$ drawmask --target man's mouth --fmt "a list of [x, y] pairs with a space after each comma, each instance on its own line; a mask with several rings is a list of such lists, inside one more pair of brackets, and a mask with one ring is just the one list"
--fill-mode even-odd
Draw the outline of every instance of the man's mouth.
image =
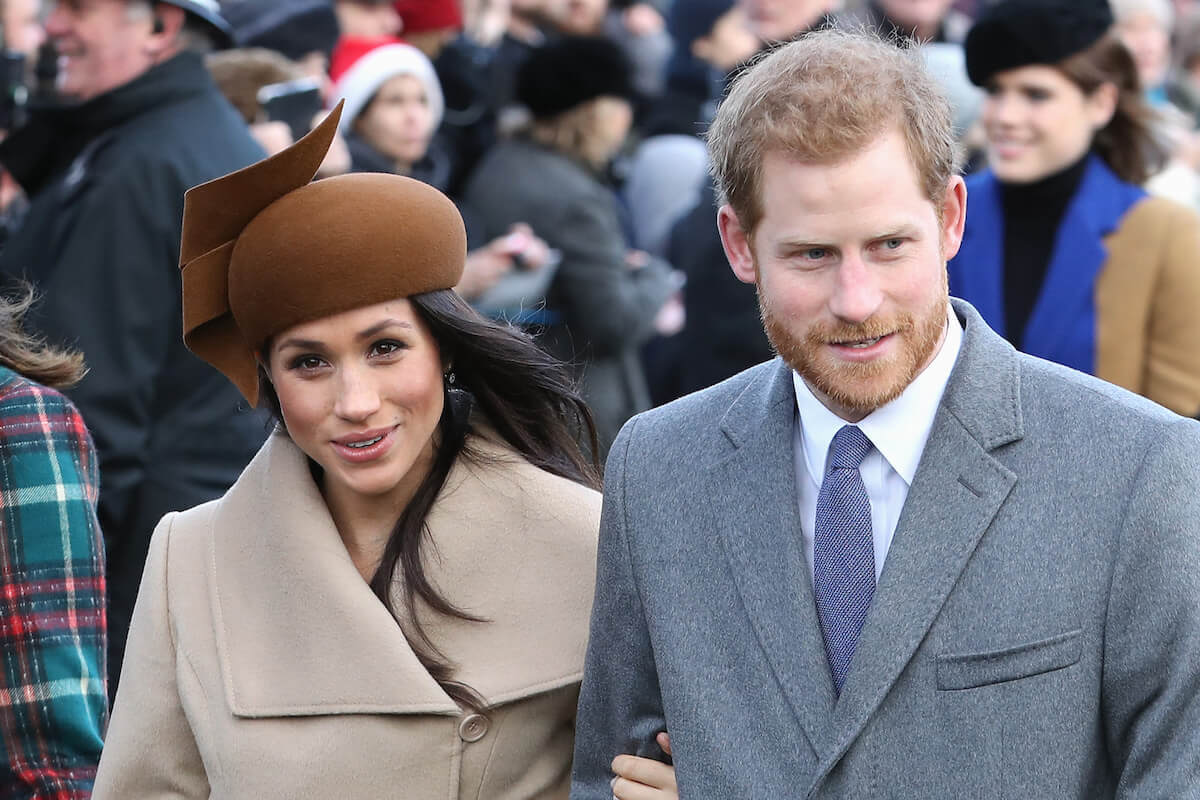
[[835, 345], [855, 349], [865, 349], [871, 347], [882, 339], [885, 335], [881, 335], [876, 337], [867, 339], [849, 340], [838, 341], [834, 342]]

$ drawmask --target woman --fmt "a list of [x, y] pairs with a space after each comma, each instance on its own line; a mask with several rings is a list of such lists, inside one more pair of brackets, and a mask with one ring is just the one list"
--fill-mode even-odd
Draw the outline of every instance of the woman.
[[0, 298], [0, 507], [0, 709], [0, 738], [5, 756], [0, 762], [0, 797], [84, 800], [91, 795], [107, 714], [104, 546], [96, 514], [99, 480], [97, 455], [87, 429], [75, 407], [59, 391], [80, 381], [85, 372], [80, 354], [53, 349], [24, 333], [20, 322], [32, 303], [32, 293], [13, 299]]
[[1105, 0], [1013, 0], [987, 8], [968, 36], [966, 50], [970, 79], [987, 90], [983, 113], [989, 169], [967, 180], [970, 205], [962, 248], [949, 266], [951, 292], [973, 303], [990, 325], [1020, 349], [1116, 383], [1189, 417], [1200, 411], [1200, 268], [1200, 227], [1192, 212], [1167, 200], [1148, 196], [1141, 186], [1164, 158], [1151, 133], [1152, 120], [1139, 90], [1133, 58], [1109, 30], [1113, 17]]
[[94, 798], [194, 797], [199, 798], [566, 797], [592, 585], [599, 504], [594, 467], [584, 458], [576, 437], [595, 439], [588, 414], [557, 366], [519, 333], [477, 317], [452, 291], [466, 254], [462, 220], [446, 197], [418, 181], [391, 175], [348, 175], [308, 184], [336, 130], [337, 112], [310, 134], [275, 157], [188, 192], [182, 249], [185, 341], [191, 349], [229, 377], [253, 405], [262, 397], [281, 424], [237, 482], [221, 500], [165, 517], [154, 534]]
[[[443, 116], [444, 100], [435, 70], [424, 54], [410, 45], [386, 41], [382, 44], [377, 42], [339, 77], [333, 95], [346, 99], [341, 128], [350, 149], [353, 171], [389, 173], [412, 176], [445, 192], [453, 170], [449, 155], [436, 146], [433, 136]], [[454, 289], [471, 302], [478, 300], [518, 265], [524, 270], [538, 270], [550, 261], [547, 246], [523, 221], [515, 220], [508, 229], [486, 239], [474, 235], [460, 282]]]
[[518, 70], [517, 96], [534, 118], [525, 132], [490, 151], [468, 182], [465, 199], [479, 215], [489, 236], [497, 235], [518, 220], [528, 222], [563, 257], [535, 321], [546, 328], [541, 340], [551, 353], [577, 366], [585, 399], [595, 414], [603, 448], [607, 448], [623, 423], [635, 413], [650, 406], [638, 348], [656, 332], [657, 314], [679, 286], [668, 264], [628, 248], [616, 198], [601, 176], [625, 139], [631, 123], [630, 67], [615, 44], [601, 39], [567, 37], [536, 49]]

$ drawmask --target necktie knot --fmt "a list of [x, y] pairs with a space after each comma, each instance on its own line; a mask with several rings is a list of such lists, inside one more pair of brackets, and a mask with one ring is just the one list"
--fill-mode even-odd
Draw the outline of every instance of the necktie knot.
[[832, 441], [826, 474], [836, 469], [852, 469], [857, 470], [873, 446], [868, 437], [857, 427], [850, 425], [846, 425], [839, 430]]

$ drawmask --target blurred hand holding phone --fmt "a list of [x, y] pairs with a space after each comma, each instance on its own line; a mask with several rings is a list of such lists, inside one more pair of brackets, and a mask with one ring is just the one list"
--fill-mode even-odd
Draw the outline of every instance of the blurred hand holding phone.
[[286, 123], [291, 131], [293, 139], [297, 140], [309, 132], [316, 116], [322, 109], [321, 83], [315, 77], [304, 77], [298, 79], [263, 86], [257, 94], [257, 100], [267, 121]]

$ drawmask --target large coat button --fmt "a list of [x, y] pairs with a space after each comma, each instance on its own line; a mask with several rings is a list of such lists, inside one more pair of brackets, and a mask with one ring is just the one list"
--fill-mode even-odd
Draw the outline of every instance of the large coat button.
[[472, 713], [461, 720], [458, 731], [460, 737], [464, 742], [471, 743], [477, 742], [485, 736], [489, 727], [489, 721], [487, 717], [481, 714], [476, 713]]

